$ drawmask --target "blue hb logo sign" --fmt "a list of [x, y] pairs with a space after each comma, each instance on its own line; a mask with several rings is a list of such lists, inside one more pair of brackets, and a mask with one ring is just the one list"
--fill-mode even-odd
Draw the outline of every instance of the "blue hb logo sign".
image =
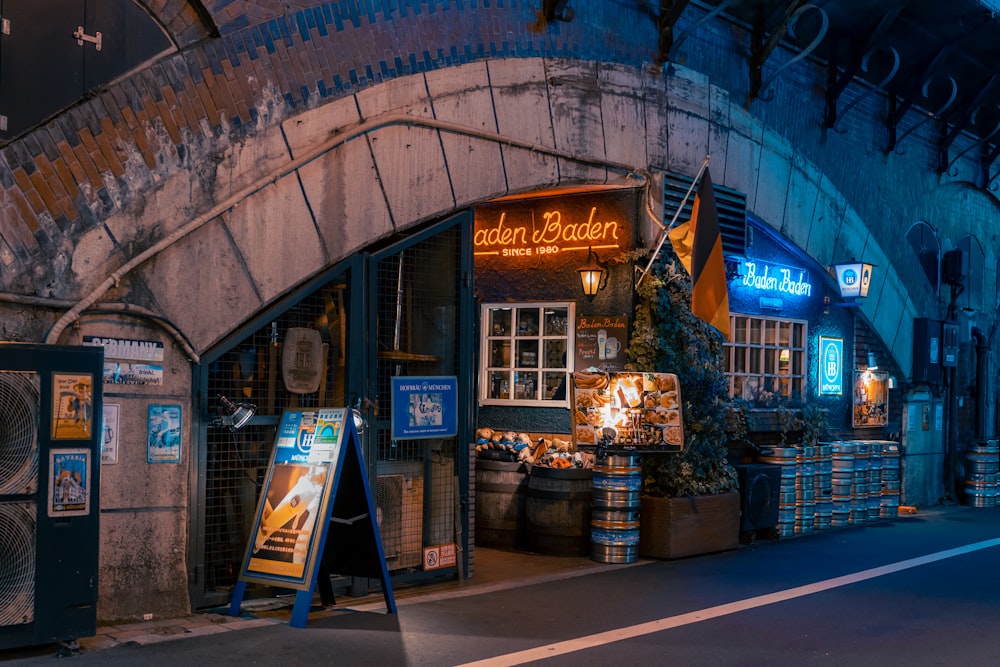
[[856, 284], [858, 280], [858, 275], [854, 269], [847, 268], [849, 269], [845, 269], [842, 275], [842, 282], [848, 286], [852, 286]]
[[839, 351], [834, 343], [829, 343], [824, 352], [824, 376], [827, 381], [836, 381], [839, 377], [841, 365], [840, 364], [840, 356]]

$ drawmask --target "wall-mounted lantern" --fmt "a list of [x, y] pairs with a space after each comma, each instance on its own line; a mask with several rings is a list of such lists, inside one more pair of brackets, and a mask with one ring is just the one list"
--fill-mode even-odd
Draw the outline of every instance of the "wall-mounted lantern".
[[592, 249], [588, 248], [588, 255], [587, 262], [578, 269], [582, 284], [583, 290], [589, 301], [592, 301], [598, 292], [605, 286], [607, 271], [597, 260], [597, 255], [593, 253]]
[[854, 299], [867, 297], [871, 281], [874, 265], [868, 263], [851, 261], [847, 263], [834, 264], [832, 268], [836, 278], [841, 297], [847, 299]]

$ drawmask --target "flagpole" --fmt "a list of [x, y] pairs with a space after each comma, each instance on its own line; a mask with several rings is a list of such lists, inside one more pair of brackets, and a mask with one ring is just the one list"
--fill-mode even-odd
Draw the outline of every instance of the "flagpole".
[[706, 155], [700, 168], [692, 182], [680, 204], [674, 214], [669, 225], [662, 230], [661, 237], [652, 256], [636, 282], [636, 289], [640, 286], [644, 277], [648, 274], [664, 243], [669, 236], [669, 232], [675, 225], [680, 214], [707, 167], [711, 158], [710, 154]]

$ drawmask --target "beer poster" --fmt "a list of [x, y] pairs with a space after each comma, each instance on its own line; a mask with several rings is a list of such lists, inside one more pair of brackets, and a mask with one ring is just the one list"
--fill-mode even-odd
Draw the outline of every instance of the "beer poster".
[[323, 523], [317, 519], [324, 517], [330, 496], [330, 489], [343, 438], [345, 408], [332, 408], [309, 411], [285, 411], [279, 428], [272, 459], [258, 505], [252, 536], [245, 560], [245, 576], [247, 580], [269, 583], [280, 580], [289, 587], [303, 589], [308, 586], [307, 576], [316, 557]]

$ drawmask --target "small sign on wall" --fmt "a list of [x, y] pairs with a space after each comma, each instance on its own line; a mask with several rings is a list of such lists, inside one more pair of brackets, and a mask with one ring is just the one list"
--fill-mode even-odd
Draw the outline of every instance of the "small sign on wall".
[[820, 380], [819, 394], [824, 395], [841, 395], [843, 383], [843, 339], [819, 336], [820, 370], [819, 374]]
[[118, 440], [119, 418], [119, 405], [115, 404], [103, 403], [101, 447], [101, 465], [118, 464]]
[[597, 368], [605, 372], [620, 371], [624, 369], [626, 347], [628, 332], [628, 317], [624, 315], [591, 317], [583, 316], [577, 318], [575, 337], [575, 369], [579, 371], [592, 367]]
[[147, 463], [178, 463], [181, 459], [181, 422], [182, 409], [179, 404], [151, 404], [148, 408], [147, 439]]
[[403, 376], [392, 378], [392, 409], [391, 430], [393, 439], [420, 439], [453, 437], [457, 435], [457, 378], [453, 376], [435, 376], [423, 377]]

